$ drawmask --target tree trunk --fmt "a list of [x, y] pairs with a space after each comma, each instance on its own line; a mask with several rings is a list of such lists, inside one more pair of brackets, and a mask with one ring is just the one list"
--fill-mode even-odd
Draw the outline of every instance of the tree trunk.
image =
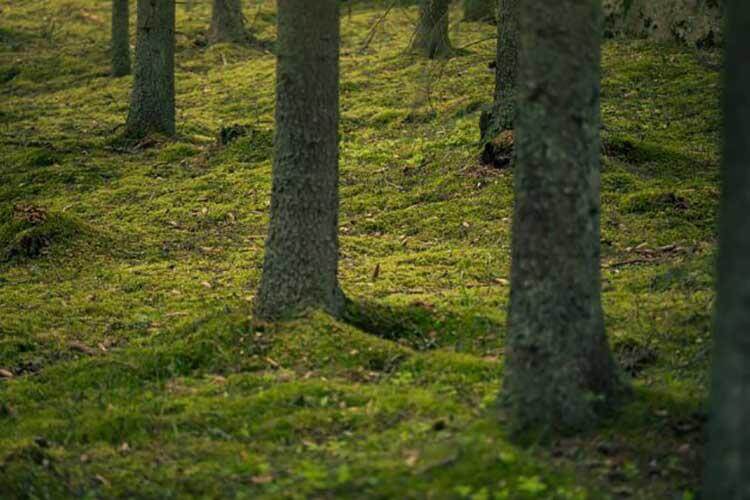
[[464, 0], [463, 4], [464, 14], [464, 20], [469, 21], [494, 21], [496, 16], [497, 6], [497, 0]]
[[212, 17], [209, 38], [210, 43], [239, 43], [247, 41], [247, 36], [242, 9], [241, 0], [213, 0]]
[[450, 0], [421, 0], [419, 19], [417, 28], [412, 45], [413, 50], [431, 59], [448, 56], [452, 51], [449, 39], [449, 14]]
[[601, 301], [600, 264], [600, 136], [600, 52], [601, 0], [529, 0], [520, 3], [519, 105], [516, 126], [515, 208], [513, 225], [511, 287], [506, 367], [504, 383], [504, 402], [515, 431], [569, 432], [584, 429], [595, 420], [599, 402], [606, 404], [621, 388], [605, 334]]
[[519, 27], [519, 12], [520, 0], [499, 0], [498, 39], [496, 57], [494, 102], [490, 110], [482, 114], [480, 121], [480, 130], [482, 141], [484, 145], [483, 158], [484, 163], [493, 163], [501, 167], [510, 162], [512, 157], [513, 141], [506, 141], [498, 140], [498, 136], [503, 132], [513, 130], [516, 111], [516, 89], [518, 69]]
[[126, 125], [126, 135], [136, 138], [143, 137], [151, 133], [162, 133], [168, 135], [175, 135], [175, 99], [174, 76], [175, 32], [175, 0], [137, 0], [137, 34], [134, 79], [129, 113]]
[[124, 76], [130, 74], [131, 68], [130, 46], [129, 23], [129, 0], [113, 0], [112, 3], [111, 35], [112, 39], [112, 75], [116, 77]]
[[703, 497], [707, 499], [737, 500], [750, 498], [750, 371], [750, 250], [750, 219], [746, 216], [750, 211], [750, 94], [750, 67], [747, 48], [750, 41], [750, 4], [745, 0], [729, 0], [727, 4], [727, 26], [726, 37], [724, 119], [725, 140], [723, 168], [723, 192], [720, 213], [719, 246], [716, 308], [709, 431]]
[[344, 297], [338, 282], [338, 215], [339, 207], [338, 184], [339, 60], [339, 0], [316, 0], [315, 15], [310, 15], [309, 0], [278, 0], [278, 15], [275, 159], [274, 163], [270, 223], [261, 282], [254, 310], [258, 318], [270, 320], [292, 316], [311, 308], [322, 308], [335, 316], [343, 311]]

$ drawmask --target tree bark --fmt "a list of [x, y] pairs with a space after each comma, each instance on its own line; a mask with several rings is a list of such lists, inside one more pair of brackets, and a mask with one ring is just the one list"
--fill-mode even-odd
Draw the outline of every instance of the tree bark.
[[607, 404], [621, 387], [605, 334], [601, 297], [600, 268], [600, 136], [600, 52], [601, 0], [529, 0], [520, 3], [519, 104], [516, 126], [515, 210], [513, 224], [511, 287], [504, 396], [504, 403], [514, 431], [564, 432], [582, 430], [593, 423], [600, 408], [597, 403]]
[[745, 0], [728, 0], [727, 7], [724, 114], [725, 141], [723, 167], [723, 192], [720, 211], [719, 246], [716, 307], [709, 432], [705, 472], [703, 498], [710, 499], [737, 500], [750, 498], [750, 371], [750, 263], [750, 192], [750, 53], [747, 48], [750, 41], [750, 4]]
[[241, 0], [213, 0], [212, 17], [209, 38], [210, 43], [214, 44], [219, 43], [239, 43], [247, 41], [247, 36], [242, 9]]
[[256, 318], [271, 320], [292, 316], [312, 308], [321, 308], [334, 315], [341, 315], [344, 305], [344, 296], [338, 281], [338, 217], [339, 205], [338, 182], [339, 64], [339, 0], [316, 0], [315, 15], [310, 15], [309, 0], [278, 0], [278, 15], [275, 159], [274, 163], [270, 223], [261, 282], [255, 305]]
[[500, 164], [507, 160], [509, 163], [512, 156], [512, 140], [509, 145], [501, 142], [495, 142], [498, 135], [505, 131], [513, 131], [516, 111], [516, 92], [518, 69], [519, 31], [519, 12], [520, 0], [499, 0], [498, 37], [495, 67], [495, 89], [493, 103], [489, 110], [483, 113], [480, 119], [480, 131], [482, 142], [484, 146], [483, 157], [485, 163], [493, 163]]
[[464, 20], [469, 21], [495, 21], [497, 10], [497, 0], [464, 0], [463, 4], [464, 16]]
[[129, 113], [126, 125], [126, 135], [135, 138], [143, 137], [151, 133], [162, 133], [168, 135], [175, 135], [175, 98], [174, 75], [175, 35], [175, 0], [137, 0], [137, 34], [134, 79]]
[[419, 19], [418, 24], [412, 45], [413, 50], [431, 59], [449, 56], [452, 51], [449, 38], [449, 14], [450, 0], [421, 0]]
[[131, 70], [130, 42], [129, 27], [129, 0], [112, 0], [111, 34], [112, 40], [112, 75], [116, 77], [124, 76], [130, 74]]

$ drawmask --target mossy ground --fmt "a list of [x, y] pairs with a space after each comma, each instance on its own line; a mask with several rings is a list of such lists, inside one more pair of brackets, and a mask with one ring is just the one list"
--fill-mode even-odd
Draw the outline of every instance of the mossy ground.
[[[249, 304], [258, 283], [269, 201], [274, 91], [274, 16], [270, 3], [251, 7], [255, 42], [249, 46], [203, 46], [209, 17], [207, 1], [179, 11], [177, 77], [179, 138], [124, 145], [115, 139], [126, 115], [131, 78], [108, 78], [108, 3], [90, 0], [48, 0], [4, 5], [0, 42], [0, 201], [6, 213], [40, 206], [53, 218], [40, 229], [50, 241], [39, 251], [0, 263], [0, 367], [14, 375], [0, 381], [0, 497], [182, 497], [187, 496], [409, 498], [649, 498], [688, 497], [698, 488], [709, 356], [718, 175], [719, 77], [688, 50], [638, 41], [608, 41], [604, 47], [603, 247], [604, 299], [609, 337], [621, 365], [633, 378], [635, 397], [616, 415], [589, 434], [523, 450], [508, 443], [491, 409], [501, 384], [512, 204], [512, 173], [479, 165], [478, 123], [481, 107], [492, 95], [493, 28], [485, 23], [455, 23], [451, 32], [458, 53], [449, 61], [429, 62], [406, 53], [417, 10], [397, 7], [377, 27], [368, 46], [363, 46], [384, 5], [355, 2], [342, 18], [341, 281], [352, 302], [345, 323], [318, 314], [282, 325], [252, 325]], [[215, 145], [220, 128], [244, 124], [250, 132], [225, 146]], [[3, 246], [30, 227], [2, 219]]]

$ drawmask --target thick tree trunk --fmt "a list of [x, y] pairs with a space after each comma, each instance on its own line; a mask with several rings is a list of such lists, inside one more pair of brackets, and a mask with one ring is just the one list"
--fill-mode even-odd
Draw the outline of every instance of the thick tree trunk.
[[497, 0], [464, 0], [463, 4], [464, 16], [464, 20], [469, 21], [494, 21], [496, 16], [497, 6]]
[[137, 34], [134, 79], [129, 113], [126, 125], [126, 135], [133, 137], [142, 137], [154, 132], [170, 135], [175, 134], [175, 99], [174, 76], [175, 34], [175, 0], [137, 0]]
[[600, 266], [600, 203], [599, 198], [600, 154], [600, 52], [601, 0], [528, 0], [520, 3], [519, 104], [516, 126], [515, 208], [513, 226], [511, 288], [504, 395], [504, 402], [515, 431], [532, 430], [563, 432], [583, 429], [595, 420], [598, 401], [605, 402], [615, 395], [620, 386], [605, 334], [601, 301]]
[[490, 109], [481, 115], [480, 124], [480, 130], [482, 141], [484, 146], [483, 159], [485, 163], [494, 163], [500, 165], [510, 161], [512, 157], [513, 140], [503, 141], [497, 137], [503, 132], [513, 130], [516, 111], [516, 89], [518, 69], [519, 27], [519, 12], [520, 0], [499, 0], [498, 39], [496, 55], [495, 84], [494, 100]]
[[726, 65], [724, 109], [725, 144], [724, 149], [723, 192], [720, 213], [720, 222], [715, 333], [708, 447], [703, 498], [708, 499], [737, 500], [750, 498], [750, 375], [750, 246], [750, 220], [747, 215], [750, 211], [750, 61], [747, 56], [750, 42], [750, 4], [745, 0], [731, 0], [727, 2]]
[[241, 0], [213, 0], [212, 17], [209, 38], [210, 43], [239, 43], [247, 41], [247, 33], [245, 27], [243, 14]]
[[336, 316], [343, 311], [344, 297], [338, 282], [338, 153], [339, 91], [339, 0], [316, 0], [315, 15], [310, 15], [309, 0], [278, 0], [278, 15], [275, 160], [274, 164], [270, 223], [262, 278], [255, 306], [256, 316], [263, 319], [277, 319], [291, 316], [311, 308], [321, 308]]
[[124, 76], [130, 74], [131, 68], [130, 43], [129, 26], [129, 0], [112, 0], [111, 34], [112, 42], [112, 75], [116, 77]]
[[413, 50], [429, 58], [434, 58], [445, 57], [451, 54], [452, 50], [449, 39], [449, 14], [450, 0], [421, 0], [419, 19], [418, 24], [412, 45]]

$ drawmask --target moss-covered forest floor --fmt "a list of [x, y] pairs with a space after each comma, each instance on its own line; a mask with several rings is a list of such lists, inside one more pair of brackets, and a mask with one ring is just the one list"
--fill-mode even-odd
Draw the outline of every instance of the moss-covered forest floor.
[[[0, 43], [0, 497], [140, 497], [233, 496], [252, 498], [692, 498], [699, 484], [709, 357], [719, 153], [719, 74], [706, 63], [719, 54], [637, 41], [606, 41], [603, 52], [603, 279], [608, 333], [619, 363], [632, 379], [634, 398], [593, 432], [522, 450], [508, 442], [492, 408], [501, 385], [512, 205], [512, 172], [481, 166], [477, 160], [479, 108], [492, 96], [493, 27], [478, 23], [455, 23], [451, 32], [459, 53], [449, 61], [429, 62], [404, 53], [416, 15], [415, 7], [393, 9], [363, 45], [385, 6], [357, 3], [342, 18], [341, 280], [352, 302], [345, 322], [321, 314], [279, 325], [252, 326], [250, 303], [259, 278], [270, 191], [274, 87], [274, 16], [270, 7], [247, 9], [258, 42], [250, 46], [204, 46], [209, 2], [178, 8], [178, 139], [126, 144], [114, 140], [126, 116], [131, 79], [108, 78], [108, 2], [89, 0], [42, 0], [2, 4]], [[220, 128], [243, 124], [245, 133], [225, 146], [216, 145]]]

